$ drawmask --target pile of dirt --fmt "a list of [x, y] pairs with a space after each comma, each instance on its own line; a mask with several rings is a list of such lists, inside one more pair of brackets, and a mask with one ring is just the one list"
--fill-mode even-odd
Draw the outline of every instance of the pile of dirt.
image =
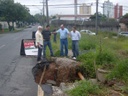
[[[74, 82], [74, 81], [79, 79], [77, 75], [77, 71], [76, 70], [79, 66], [80, 63], [68, 58], [53, 58], [53, 61], [49, 63], [49, 67], [45, 70], [45, 73], [42, 81], [41, 83], [43, 84], [48, 82], [46, 81], [52, 80], [50, 81], [55, 81], [56, 83], [56, 85], [60, 85], [61, 82], [66, 82], [64, 83], [69, 82]], [[35, 81], [35, 82], [39, 84], [42, 73], [44, 68], [45, 64], [46, 63], [42, 63], [40, 64], [44, 65], [42, 68], [38, 68], [36, 72], [35, 71], [36, 75], [34, 75]]]

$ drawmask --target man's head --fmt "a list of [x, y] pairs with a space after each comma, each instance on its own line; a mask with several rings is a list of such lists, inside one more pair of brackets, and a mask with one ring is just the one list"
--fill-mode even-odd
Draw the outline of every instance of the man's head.
[[64, 25], [62, 23], [60, 27], [63, 31], [64, 28]]
[[42, 26], [38, 26], [38, 30], [41, 31], [42, 31], [43, 27]]
[[76, 26], [73, 26], [72, 30], [75, 32], [76, 28]]
[[46, 30], [49, 30], [50, 29], [50, 25], [46, 25]]

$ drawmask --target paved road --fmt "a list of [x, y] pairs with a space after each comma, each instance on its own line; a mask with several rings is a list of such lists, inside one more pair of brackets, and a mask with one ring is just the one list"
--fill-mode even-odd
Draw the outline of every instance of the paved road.
[[20, 56], [20, 50], [21, 40], [24, 39], [31, 39], [32, 37], [32, 31], [33, 31], [38, 27], [36, 26], [31, 27], [33, 28], [28, 28], [23, 30], [23, 31], [15, 33], [1, 34], [0, 35], [0, 96], [37, 96], [37, 85], [34, 81], [31, 71], [32, 67], [36, 64], [36, 58], [32, 57], [26, 57]]

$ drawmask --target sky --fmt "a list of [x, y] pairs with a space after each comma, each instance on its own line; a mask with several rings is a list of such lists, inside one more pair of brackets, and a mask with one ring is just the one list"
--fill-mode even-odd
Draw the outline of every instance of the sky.
[[[74, 0], [48, 0], [49, 8], [49, 15], [54, 15], [59, 14], [63, 15], [61, 14], [74, 14], [74, 7], [73, 5], [63, 6], [58, 6], [57, 5], [64, 4], [74, 4]], [[42, 8], [43, 10], [43, 0], [14, 0], [16, 4], [16, 2], [23, 4], [21, 5], [25, 5], [30, 9], [30, 13], [33, 15], [37, 13], [41, 13], [39, 14], [43, 13]], [[109, 0], [111, 3], [112, 1], [115, 6], [118, 2], [118, 4], [123, 6], [123, 14], [124, 14], [128, 13], [128, 6], [126, 2], [128, 2], [128, 0]], [[92, 3], [92, 7], [91, 11], [92, 10], [91, 14], [94, 14], [96, 11], [96, 0], [78, 0], [78, 4], [87, 3], [87, 5], [91, 5]], [[99, 0], [99, 12], [103, 13], [102, 12], [102, 8], [100, 7], [102, 7], [102, 3], [105, 1], [108, 1], [106, 0]], [[51, 5], [55, 5], [57, 6], [51, 6]], [[78, 9], [78, 14], [79, 12], [79, 7]], [[27, 6], [30, 5], [32, 6]]]

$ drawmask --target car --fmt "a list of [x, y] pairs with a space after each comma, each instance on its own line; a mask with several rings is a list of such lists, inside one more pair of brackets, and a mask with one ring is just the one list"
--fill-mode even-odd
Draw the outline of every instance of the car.
[[96, 35], [96, 33], [89, 30], [80, 30], [80, 32], [84, 32], [89, 35]]
[[32, 28], [32, 25], [29, 25], [28, 28]]
[[127, 37], [128, 36], [128, 32], [119, 32], [118, 35], [122, 36], [126, 36]]

